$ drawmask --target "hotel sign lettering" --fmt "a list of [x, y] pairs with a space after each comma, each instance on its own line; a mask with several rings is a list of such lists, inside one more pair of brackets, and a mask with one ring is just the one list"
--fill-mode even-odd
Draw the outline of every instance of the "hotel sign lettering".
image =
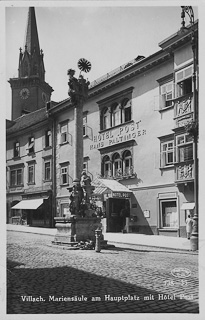
[[130, 197], [130, 193], [128, 192], [112, 192], [112, 197], [115, 198], [129, 198]]
[[146, 135], [146, 130], [141, 128], [141, 119], [140, 121], [122, 125], [115, 128], [109, 129], [105, 131], [93, 136], [93, 144], [90, 145], [90, 150], [97, 149], [105, 148], [106, 147], [136, 139], [136, 138], [141, 136]]

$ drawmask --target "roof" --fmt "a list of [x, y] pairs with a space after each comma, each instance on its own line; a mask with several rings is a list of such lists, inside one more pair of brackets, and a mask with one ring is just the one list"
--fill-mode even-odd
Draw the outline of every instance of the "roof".
[[37, 110], [28, 114], [23, 115], [15, 120], [14, 122], [15, 124], [6, 130], [6, 134], [8, 135], [14, 133], [32, 126], [48, 118], [46, 107], [41, 109]]

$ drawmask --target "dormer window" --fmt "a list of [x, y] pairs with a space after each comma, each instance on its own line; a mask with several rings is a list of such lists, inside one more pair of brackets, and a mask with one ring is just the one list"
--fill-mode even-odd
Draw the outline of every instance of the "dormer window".
[[20, 143], [19, 142], [15, 142], [14, 145], [14, 158], [17, 157], [21, 156], [20, 155]]
[[28, 144], [28, 148], [27, 149], [29, 154], [32, 153], [34, 153], [34, 137], [30, 137], [29, 140]]

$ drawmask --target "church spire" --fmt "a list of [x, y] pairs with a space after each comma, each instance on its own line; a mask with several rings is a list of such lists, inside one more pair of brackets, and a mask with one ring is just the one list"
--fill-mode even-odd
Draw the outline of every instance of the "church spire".
[[43, 60], [43, 52], [40, 48], [38, 35], [37, 26], [34, 7], [29, 7], [27, 24], [26, 31], [25, 47], [23, 48], [24, 52], [22, 53], [20, 50], [19, 61], [19, 78], [26, 77], [38, 76], [42, 82], [43, 81], [44, 81], [45, 72]]
[[29, 7], [28, 17], [26, 33], [25, 47], [26, 47], [28, 52], [31, 54], [33, 54], [35, 49], [37, 54], [40, 54], [40, 49], [38, 35], [37, 26], [36, 22], [35, 11], [34, 7]]

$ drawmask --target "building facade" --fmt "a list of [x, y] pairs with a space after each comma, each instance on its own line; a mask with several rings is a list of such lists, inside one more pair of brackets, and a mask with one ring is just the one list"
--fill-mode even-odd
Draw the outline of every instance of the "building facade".
[[[197, 40], [198, 23], [194, 23], [194, 30], [190, 27], [171, 36], [160, 43], [161, 50], [146, 58], [140, 56], [107, 75], [91, 83], [89, 90], [89, 97], [84, 106], [83, 112], [84, 126], [84, 169], [90, 177], [95, 188], [93, 195], [93, 200], [104, 217], [104, 225], [107, 232], [128, 232], [177, 236], [186, 236], [185, 220], [188, 213], [193, 215], [194, 203], [194, 170], [193, 141], [192, 137], [187, 131], [187, 123], [192, 123], [194, 114], [194, 104], [193, 99], [197, 99], [198, 84], [193, 93], [193, 70], [195, 62], [198, 83], [198, 61], [193, 58], [193, 54], [191, 42], [193, 31]], [[55, 137], [56, 199], [57, 215], [66, 214], [69, 210], [69, 201], [68, 188], [72, 183], [73, 178], [74, 126], [74, 115], [72, 103], [68, 99], [51, 108], [49, 112], [55, 119]]]
[[52, 120], [48, 116], [46, 105], [46, 101], [50, 100], [53, 89], [45, 82], [45, 72], [43, 58], [43, 53], [40, 49], [34, 8], [29, 8], [24, 52], [20, 49], [18, 72], [18, 78], [13, 78], [9, 79], [12, 92], [12, 121], [7, 121], [7, 128], [6, 132], [7, 144], [6, 148], [7, 190], [7, 223], [23, 223], [34, 226], [44, 226], [48, 227], [53, 226], [53, 215], [54, 217], [53, 202], [52, 160], [53, 148], [52, 133], [53, 127]]
[[[147, 57], [139, 56], [90, 84], [88, 98], [83, 107], [83, 169], [90, 177], [95, 190], [92, 195], [92, 202], [102, 219], [104, 232], [126, 232], [186, 237], [186, 219], [188, 212], [193, 216], [195, 205], [194, 193], [195, 183], [194, 143], [189, 128], [196, 118], [196, 106], [198, 106], [198, 56], [197, 52], [198, 22], [179, 31], [161, 42], [159, 51]], [[20, 52], [19, 78], [9, 80], [12, 90], [12, 121], [8, 122], [7, 137], [7, 191], [8, 223], [12, 222], [12, 216], [17, 217], [20, 209], [22, 218], [26, 218], [29, 225], [54, 226], [54, 217], [68, 214], [70, 201], [69, 190], [74, 180], [75, 114], [70, 98], [56, 104], [49, 102], [45, 108], [45, 103], [50, 100], [52, 89], [44, 80], [43, 54], [39, 48], [34, 9], [29, 9], [28, 30], [33, 26], [35, 36], [27, 36], [25, 52]], [[38, 208], [20, 208], [35, 199], [40, 200], [29, 204]], [[196, 41], [195, 54], [193, 54], [193, 35]], [[36, 40], [34, 45], [30, 38]]]

